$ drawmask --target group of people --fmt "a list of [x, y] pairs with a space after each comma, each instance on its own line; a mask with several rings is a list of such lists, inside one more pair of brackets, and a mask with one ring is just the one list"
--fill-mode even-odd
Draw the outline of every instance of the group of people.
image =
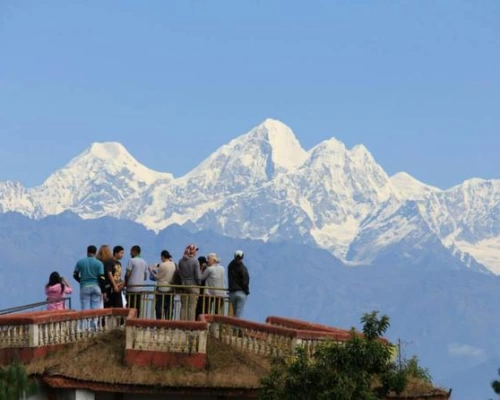
[[[182, 257], [176, 264], [169, 251], [163, 250], [160, 255], [160, 262], [150, 265], [141, 257], [141, 248], [137, 244], [130, 248], [130, 258], [123, 276], [121, 262], [125, 253], [123, 246], [116, 246], [111, 250], [110, 246], [104, 245], [98, 249], [93, 245], [87, 246], [87, 256], [76, 263], [73, 276], [80, 286], [80, 297], [82, 310], [113, 307], [125, 307], [136, 308], [139, 316], [141, 312], [141, 297], [145, 290], [144, 286], [148, 277], [156, 282], [155, 299], [155, 313], [157, 319], [171, 319], [173, 315], [173, 300], [175, 295], [180, 296], [181, 310], [181, 319], [195, 320], [199, 314], [206, 313], [222, 314], [225, 300], [228, 294], [234, 317], [241, 317], [249, 291], [249, 274], [244, 262], [244, 253], [241, 249], [234, 252], [234, 257], [227, 267], [227, 289], [225, 285], [225, 271], [216, 253], [210, 253], [206, 256], [197, 257], [199, 249], [195, 244], [188, 244]], [[45, 289], [49, 310], [64, 308], [64, 296], [72, 293], [72, 288], [68, 281], [57, 272], [52, 272]]]

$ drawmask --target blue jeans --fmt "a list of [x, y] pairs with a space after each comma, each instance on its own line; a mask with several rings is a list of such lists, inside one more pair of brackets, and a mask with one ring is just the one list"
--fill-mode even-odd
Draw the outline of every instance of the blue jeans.
[[247, 294], [243, 291], [237, 291], [229, 293], [229, 298], [233, 307], [234, 314], [233, 316], [237, 318], [240, 318], [243, 312], [243, 309], [247, 298]]
[[90, 286], [87, 286], [80, 289], [81, 310], [96, 309], [102, 308], [101, 295], [101, 291], [99, 285], [94, 285]]

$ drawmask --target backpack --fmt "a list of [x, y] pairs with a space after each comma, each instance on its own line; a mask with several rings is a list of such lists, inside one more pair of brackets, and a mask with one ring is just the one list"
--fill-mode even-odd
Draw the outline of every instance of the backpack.
[[[149, 272], [149, 280], [154, 281], [156, 281], [157, 280], [154, 274], [150, 271]], [[159, 267], [159, 263], [157, 264], [156, 265], [156, 269], [160, 268]]]

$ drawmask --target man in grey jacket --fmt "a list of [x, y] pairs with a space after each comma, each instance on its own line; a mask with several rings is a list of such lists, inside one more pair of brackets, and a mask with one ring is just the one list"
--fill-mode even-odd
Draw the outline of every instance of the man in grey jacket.
[[179, 273], [183, 286], [185, 286], [181, 295], [181, 319], [194, 321], [196, 316], [196, 306], [199, 294], [199, 289], [198, 285], [200, 284], [201, 272], [198, 260], [196, 258], [198, 247], [193, 244], [189, 244], [186, 248], [183, 256], [179, 261], [178, 265]]

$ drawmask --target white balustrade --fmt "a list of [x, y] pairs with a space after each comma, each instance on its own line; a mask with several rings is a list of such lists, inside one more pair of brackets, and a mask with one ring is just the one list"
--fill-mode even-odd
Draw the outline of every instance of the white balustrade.
[[131, 350], [140, 350], [166, 352], [185, 353], [206, 353], [206, 346], [207, 330], [197, 330], [183, 329], [174, 327], [162, 326], [143, 326], [135, 325], [126, 327], [126, 349]]
[[0, 348], [18, 348], [65, 344], [77, 342], [77, 341], [97, 336], [115, 329], [123, 329], [126, 316], [102, 313], [103, 315], [88, 316], [88, 312], [82, 316], [82, 312], [74, 312], [62, 318], [46, 318], [47, 314], [40, 314], [33, 316], [31, 324], [22, 319], [22, 323], [15, 318], [5, 319], [0, 318]]
[[26, 324], [20, 324], [18, 325], [10, 325], [0, 326], [0, 348], [15, 348], [26, 347], [30, 345], [29, 340], [29, 335], [30, 325]]

